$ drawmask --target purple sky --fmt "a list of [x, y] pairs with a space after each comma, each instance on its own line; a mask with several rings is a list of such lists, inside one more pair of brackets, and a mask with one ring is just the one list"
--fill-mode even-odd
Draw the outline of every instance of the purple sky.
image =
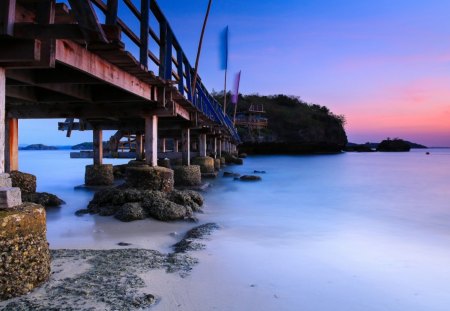
[[[347, 120], [346, 130], [350, 141], [355, 142], [378, 141], [387, 137], [399, 137], [432, 146], [450, 146], [450, 1], [440, 0], [398, 0], [394, 1], [380, 0], [301, 0], [268, 1], [254, 0], [214, 0], [206, 33], [199, 71], [205, 85], [210, 89], [223, 90], [223, 73], [219, 65], [219, 34], [226, 25], [230, 26], [229, 84], [231, 88], [233, 74], [242, 69], [241, 93], [284, 94], [300, 96], [305, 101], [327, 106], [335, 113], [345, 115]], [[185, 1], [177, 0], [158, 0], [159, 4], [169, 20], [176, 35], [193, 65], [202, 21], [208, 0]], [[76, 134], [72, 140], [65, 139], [64, 134], [55, 130], [55, 122], [21, 122], [21, 143], [37, 142], [29, 128], [38, 124], [41, 129], [48, 127], [48, 135], [59, 144], [69, 144], [83, 140], [91, 135]]]

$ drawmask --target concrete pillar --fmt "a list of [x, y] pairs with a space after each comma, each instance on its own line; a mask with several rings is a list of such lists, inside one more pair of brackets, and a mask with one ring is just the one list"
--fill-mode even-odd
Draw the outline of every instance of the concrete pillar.
[[173, 149], [174, 147], [174, 152], [179, 152], [179, 141], [178, 139], [174, 139], [173, 142], [173, 147], [174, 145]]
[[185, 165], [189, 166], [190, 164], [190, 129], [188, 128], [186, 128], [182, 130], [182, 153], [183, 165]]
[[214, 157], [216, 160], [217, 156], [217, 137], [214, 137], [213, 140], [213, 151]]
[[151, 166], [157, 166], [158, 136], [158, 118], [155, 114], [150, 116], [145, 117], [145, 151], [146, 163]]
[[102, 165], [103, 157], [103, 138], [102, 140], [103, 135], [102, 130], [93, 129], [93, 161], [94, 165]]
[[219, 158], [222, 157], [222, 140], [220, 139], [218, 139], [218, 154]]
[[18, 119], [6, 119], [6, 135], [5, 140], [6, 138], [5, 147], [5, 171], [10, 172], [18, 169]]
[[141, 134], [136, 134], [136, 160], [143, 160], [143, 135]]
[[207, 153], [207, 143], [206, 134], [200, 134], [199, 139], [199, 156], [202, 157], [206, 157]]
[[9, 174], [5, 174], [5, 121], [6, 89], [6, 72], [4, 68], [0, 66], [0, 208], [12, 208], [22, 204], [20, 188], [15, 188], [11, 187], [12, 182], [11, 181]]
[[162, 138], [158, 141], [160, 141], [161, 147], [161, 152], [165, 152], [167, 151], [166, 148], [166, 139], [164, 138]]
[[6, 72], [4, 68], [0, 66], [0, 174], [5, 172], [5, 118], [6, 86], [5, 88], [6, 82]]

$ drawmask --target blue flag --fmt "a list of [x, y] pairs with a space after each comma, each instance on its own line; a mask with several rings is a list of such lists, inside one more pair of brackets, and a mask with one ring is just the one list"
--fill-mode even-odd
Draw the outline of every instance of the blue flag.
[[228, 30], [228, 26], [222, 31], [221, 35], [220, 46], [220, 51], [221, 69], [223, 70], [227, 70], [228, 68], [228, 36], [229, 32]]

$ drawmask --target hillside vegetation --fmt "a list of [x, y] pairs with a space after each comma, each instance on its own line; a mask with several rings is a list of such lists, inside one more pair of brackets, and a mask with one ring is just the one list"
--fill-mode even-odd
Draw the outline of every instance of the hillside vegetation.
[[[268, 128], [257, 131], [250, 131], [246, 128], [238, 128], [239, 132], [244, 143], [240, 148], [240, 151], [254, 153], [298, 153], [321, 152], [338, 152], [344, 149], [347, 143], [347, 137], [344, 129], [345, 121], [344, 116], [332, 113], [327, 107], [314, 104], [310, 104], [303, 101], [298, 97], [282, 95], [265, 96], [257, 95], [239, 95], [238, 112], [247, 111], [252, 104], [262, 104], [266, 113], [265, 115], [268, 119]], [[223, 102], [223, 97], [219, 94], [215, 94], [219, 102]], [[228, 113], [232, 115], [233, 104], [228, 104], [229, 109]]]

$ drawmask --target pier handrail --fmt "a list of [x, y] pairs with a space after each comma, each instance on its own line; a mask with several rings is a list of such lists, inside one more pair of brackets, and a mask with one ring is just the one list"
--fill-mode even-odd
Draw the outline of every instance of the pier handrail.
[[[168, 21], [157, 4], [156, 0], [140, 0], [141, 8], [136, 7], [132, 0], [89, 0], [105, 17], [105, 23], [108, 25], [115, 25], [139, 48], [139, 62], [143, 70], [149, 71], [149, 59], [157, 68], [159, 77], [166, 81], [174, 81], [180, 94], [199, 112], [205, 115], [212, 121], [218, 123], [227, 129], [229, 133], [237, 143], [241, 141], [234, 125], [229, 116], [225, 114], [219, 104], [207, 90], [199, 76], [194, 90], [191, 88], [194, 71], [172, 29]], [[119, 15], [119, 9], [127, 7], [129, 13], [137, 19], [139, 24], [139, 35]], [[150, 22], [152, 18], [156, 19], [159, 30], [159, 36], [153, 28]], [[155, 43], [155, 47], [159, 50], [159, 57], [152, 52], [151, 47], [151, 39]]]

